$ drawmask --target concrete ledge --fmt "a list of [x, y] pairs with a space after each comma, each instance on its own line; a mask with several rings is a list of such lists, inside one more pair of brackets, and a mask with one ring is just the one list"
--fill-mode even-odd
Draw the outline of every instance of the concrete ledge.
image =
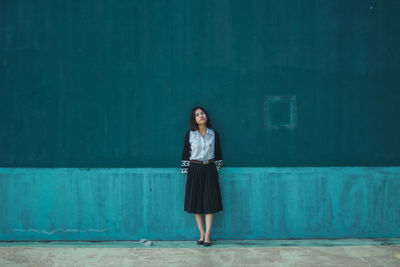
[[[261, 247], [301, 247], [305, 246], [312, 247], [332, 247], [355, 246], [400, 246], [400, 238], [380, 238], [378, 239], [320, 239], [270, 240], [212, 240], [213, 244], [212, 248], [238, 248]], [[198, 246], [194, 240], [189, 241], [179, 240], [172, 241], [156, 240], [151, 240], [154, 244], [151, 246], [146, 246], [139, 241], [97, 241], [93, 242], [83, 241], [60, 241], [38, 242], [24, 242], [18, 241], [0, 242], [0, 247], [37, 247], [60, 248], [64, 247], [85, 248], [200, 248], [203, 246]]]

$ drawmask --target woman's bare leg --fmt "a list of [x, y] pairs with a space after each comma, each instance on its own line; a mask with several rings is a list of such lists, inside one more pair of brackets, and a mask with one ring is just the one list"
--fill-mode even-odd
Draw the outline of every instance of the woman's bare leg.
[[207, 242], [211, 242], [211, 233], [213, 218], [214, 214], [212, 212], [211, 214], [207, 214], [205, 215], [206, 223], [206, 227], [205, 240], [203, 241]]
[[205, 236], [204, 225], [204, 218], [203, 214], [195, 214], [195, 216], [198, 228], [200, 232], [200, 239], [198, 240], [203, 241]]

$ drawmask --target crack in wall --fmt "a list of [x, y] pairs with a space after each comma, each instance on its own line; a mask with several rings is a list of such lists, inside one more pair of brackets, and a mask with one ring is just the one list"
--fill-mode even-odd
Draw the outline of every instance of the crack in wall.
[[17, 232], [33, 232], [37, 233], [48, 234], [48, 235], [53, 234], [56, 232], [81, 232], [79, 233], [86, 232], [105, 232], [111, 229], [112, 228], [98, 229], [92, 229], [88, 228], [90, 229], [79, 230], [81, 229], [56, 229], [52, 231], [41, 230], [33, 229], [6, 229], [6, 231]]

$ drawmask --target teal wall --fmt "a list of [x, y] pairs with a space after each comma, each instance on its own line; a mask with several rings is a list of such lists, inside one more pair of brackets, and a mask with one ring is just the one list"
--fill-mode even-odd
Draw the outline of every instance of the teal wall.
[[185, 176], [179, 173], [184, 134], [188, 130], [189, 112], [194, 105], [205, 106], [220, 134], [225, 166], [220, 172], [225, 211], [215, 216], [215, 238], [364, 237], [399, 237], [399, 225], [400, 133], [398, 118], [400, 111], [400, 1], [396, 0], [333, 0], [165, 1], [122, 1], [1, 0], [0, 8], [0, 240], [85, 239], [183, 239], [196, 237], [193, 216], [183, 212]]
[[[199, 237], [194, 216], [183, 211], [185, 176], [175, 168], [87, 169], [63, 168], [57, 169], [1, 168], [0, 173], [0, 240], [138, 240], [142, 238], [157, 240], [193, 240]], [[213, 228], [213, 239], [259, 239], [314, 238], [379, 237], [400, 237], [400, 207], [399, 194], [400, 190], [399, 167], [322, 167], [316, 168], [307, 167], [303, 168], [228, 168], [221, 170], [220, 179], [224, 210], [215, 214]]]
[[206, 1], [131, 1], [2, 0], [0, 4], [0, 126], [0, 167], [88, 167], [93, 168], [176, 167], [179, 163], [190, 110], [197, 103], [208, 109], [221, 138], [226, 165], [231, 167], [356, 166], [391, 166], [400, 164], [400, 126], [397, 122], [400, 109], [400, 71], [400, 1], [347, 0], [233, 1], [224, 0]]

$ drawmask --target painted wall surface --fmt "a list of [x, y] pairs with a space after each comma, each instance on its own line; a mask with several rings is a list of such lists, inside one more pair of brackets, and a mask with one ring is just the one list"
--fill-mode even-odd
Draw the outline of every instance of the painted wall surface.
[[[0, 240], [138, 240], [142, 238], [157, 240], [179, 240], [194, 239], [199, 236], [194, 216], [183, 210], [186, 176], [174, 168], [100, 169], [49, 169], [1, 168], [0, 176]], [[378, 237], [400, 237], [400, 167], [345, 167], [309, 168], [226, 168], [220, 171], [220, 179], [224, 210], [214, 215], [213, 237], [217, 239], [260, 239], [315, 238]]]
[[183, 212], [185, 177], [179, 173], [184, 137], [189, 125], [189, 111], [196, 105], [203, 105], [209, 113], [215, 129], [220, 133], [225, 166], [221, 171], [221, 183], [225, 210], [215, 216], [213, 234], [215, 238], [234, 239], [244, 238], [399, 237], [399, 204], [400, 128], [397, 117], [400, 113], [400, 0], [286, 0], [206, 1], [165, 0], [77, 1], [51, 0], [30, 1], [20, 0], [0, 0], [0, 240], [94, 240], [157, 239], [193, 239], [198, 235], [193, 216]]
[[220, 0], [191, 1], [181, 0], [123, 0], [117, 1], [95, 0], [76, 1], [54, 0], [27, 1], [23, 0], [1, 0], [0, 6], [0, 167], [64, 167], [115, 168], [178, 167], [191, 108], [198, 103], [208, 110], [216, 128], [220, 133], [227, 167], [364, 166], [400, 166], [400, 126], [397, 122], [400, 111], [400, 15], [400, 0], [351, 0], [250, 0], [242, 1]]

